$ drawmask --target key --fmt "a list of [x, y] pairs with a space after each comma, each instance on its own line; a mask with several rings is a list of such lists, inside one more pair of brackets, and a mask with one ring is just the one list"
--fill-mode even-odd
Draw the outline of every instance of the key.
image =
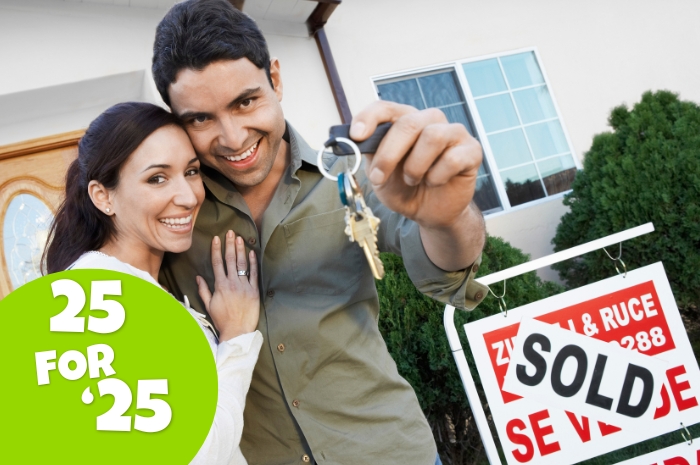
[[355, 179], [348, 171], [339, 175], [338, 183], [341, 194], [341, 199], [346, 206], [346, 225], [345, 232], [351, 241], [357, 242], [362, 248], [375, 278], [382, 279], [385, 273], [384, 267], [379, 257], [379, 252], [377, 246], [377, 232], [380, 221], [366, 204]]

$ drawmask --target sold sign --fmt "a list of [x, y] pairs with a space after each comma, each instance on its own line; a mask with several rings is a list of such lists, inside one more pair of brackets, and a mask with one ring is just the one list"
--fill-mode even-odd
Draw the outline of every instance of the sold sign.
[[623, 349], [618, 345], [607, 343], [532, 319], [523, 319], [520, 324], [513, 355], [506, 374], [504, 385], [506, 391], [537, 401], [546, 406], [556, 407], [586, 415], [617, 426], [643, 427], [644, 421], [653, 421], [656, 406], [661, 404], [661, 387], [666, 377], [667, 364], [660, 359]]
[[66, 271], [41, 278], [24, 285], [0, 301], [0, 365], [4, 368], [0, 388], [1, 434], [0, 463], [142, 464], [188, 464], [204, 441], [213, 421], [218, 389], [215, 362], [206, 338], [195, 320], [181, 304], [161, 289], [136, 277], [111, 271], [86, 269]]

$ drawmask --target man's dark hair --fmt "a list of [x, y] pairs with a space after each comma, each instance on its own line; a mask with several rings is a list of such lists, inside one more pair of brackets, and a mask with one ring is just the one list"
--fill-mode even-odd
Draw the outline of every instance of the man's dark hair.
[[270, 58], [266, 40], [254, 21], [249, 16], [238, 10], [226, 0], [189, 0], [174, 5], [157, 26], [152, 65], [153, 76], [158, 90], [165, 103], [170, 105], [168, 87], [175, 81], [177, 73], [183, 69], [202, 70], [211, 63], [222, 60], [234, 60], [246, 58], [259, 68], [264, 69], [271, 84], [270, 69]]

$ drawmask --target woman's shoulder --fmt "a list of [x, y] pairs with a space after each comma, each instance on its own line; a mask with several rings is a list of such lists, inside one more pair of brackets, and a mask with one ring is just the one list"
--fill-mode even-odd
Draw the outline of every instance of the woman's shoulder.
[[91, 251], [85, 253], [76, 260], [68, 269], [104, 269], [121, 272], [134, 275], [134, 273], [127, 264], [114, 257], [95, 251]]

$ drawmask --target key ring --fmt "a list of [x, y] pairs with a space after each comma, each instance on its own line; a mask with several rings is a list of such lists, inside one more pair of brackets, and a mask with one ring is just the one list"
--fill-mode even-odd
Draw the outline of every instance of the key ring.
[[326, 171], [323, 165], [323, 154], [325, 153], [325, 149], [338, 143], [343, 143], [351, 147], [355, 155], [355, 164], [350, 172], [353, 176], [359, 169], [362, 158], [359, 148], [355, 142], [347, 138], [341, 137], [335, 137], [326, 142], [323, 147], [319, 151], [317, 157], [317, 165], [321, 174], [326, 178], [333, 181], [337, 181], [338, 177], [330, 174]]

